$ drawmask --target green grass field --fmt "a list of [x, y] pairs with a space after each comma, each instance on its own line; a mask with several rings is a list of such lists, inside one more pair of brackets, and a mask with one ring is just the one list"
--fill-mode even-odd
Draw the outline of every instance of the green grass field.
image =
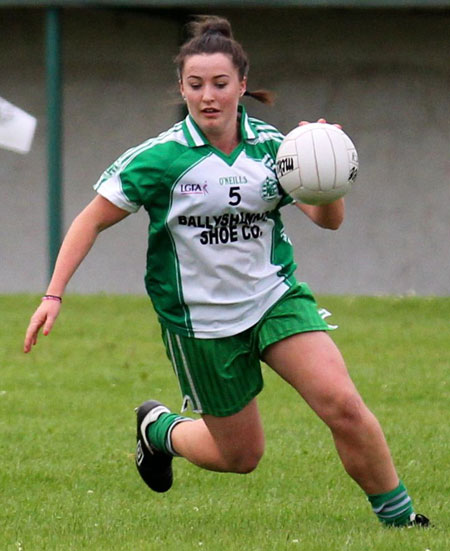
[[147, 398], [156, 397], [176, 410], [181, 405], [177, 385], [160, 340], [158, 324], [146, 297], [68, 296], [51, 337], [42, 337], [30, 356], [22, 353], [23, 335], [30, 316], [39, 300], [36, 296], [0, 296], [0, 549], [10, 551], [63, 551], [87, 549], [94, 551], [196, 550], [209, 551], [341, 551], [447, 551], [450, 522], [449, 441], [450, 298], [378, 298], [320, 297], [319, 303], [333, 312], [332, 322], [341, 328], [332, 334], [343, 353], [358, 388], [383, 425], [400, 473], [411, 493], [418, 511], [430, 516], [435, 525], [432, 529], [385, 529], [377, 522], [363, 493], [343, 472], [327, 430], [288, 386], [264, 366], [265, 388], [259, 399], [267, 437], [266, 454], [257, 470], [248, 476], [210, 473], [199, 469], [178, 458], [174, 463], [175, 484], [168, 494], [153, 494], [141, 481], [134, 467], [135, 416], [133, 408]]

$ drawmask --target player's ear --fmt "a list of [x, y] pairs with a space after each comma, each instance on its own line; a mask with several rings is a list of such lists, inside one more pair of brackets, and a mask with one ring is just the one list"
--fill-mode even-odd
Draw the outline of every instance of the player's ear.
[[241, 97], [245, 94], [247, 87], [247, 77], [244, 77], [240, 83], [240, 97]]
[[181, 95], [184, 101], [185, 99], [185, 97], [183, 84], [181, 78], [178, 82], [179, 86], [179, 90]]

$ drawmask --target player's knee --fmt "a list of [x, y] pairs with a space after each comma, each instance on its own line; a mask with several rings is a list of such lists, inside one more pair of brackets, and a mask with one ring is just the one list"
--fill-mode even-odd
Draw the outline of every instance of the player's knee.
[[263, 449], [261, 448], [254, 449], [242, 450], [238, 453], [234, 453], [231, 457], [228, 458], [228, 465], [230, 472], [241, 474], [248, 474], [255, 470], [259, 463], [263, 455]]
[[357, 430], [363, 425], [367, 409], [360, 396], [356, 393], [349, 394], [345, 394], [336, 398], [328, 407], [324, 419], [332, 431], [338, 433], [346, 433], [350, 431]]
[[256, 469], [262, 456], [263, 455], [252, 454], [254, 455], [246, 455], [242, 457], [235, 463], [235, 467], [234, 472], [241, 474], [248, 474]]

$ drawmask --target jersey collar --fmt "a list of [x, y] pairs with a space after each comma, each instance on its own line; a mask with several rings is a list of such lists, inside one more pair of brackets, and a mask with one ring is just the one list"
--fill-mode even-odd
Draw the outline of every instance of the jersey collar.
[[[193, 118], [188, 114], [183, 123], [183, 133], [190, 147], [199, 147], [207, 145], [211, 145]], [[258, 138], [258, 134], [256, 129], [251, 122], [243, 105], [238, 105], [238, 119], [240, 119], [240, 128], [242, 139], [242, 141], [250, 141]]]

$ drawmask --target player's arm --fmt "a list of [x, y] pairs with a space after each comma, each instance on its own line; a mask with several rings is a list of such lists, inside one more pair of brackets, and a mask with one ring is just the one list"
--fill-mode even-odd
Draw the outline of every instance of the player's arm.
[[339, 199], [326, 205], [314, 206], [316, 205], [309, 205], [298, 202], [294, 204], [303, 212], [316, 224], [321, 227], [326, 229], [337, 230], [343, 222], [345, 214], [345, 203], [343, 198]]
[[[76, 270], [91, 248], [100, 232], [124, 219], [129, 213], [113, 204], [102, 196], [98, 195], [88, 205], [74, 220], [69, 229], [61, 246], [50, 283], [45, 294], [58, 297], [62, 297], [69, 281]], [[44, 335], [48, 335], [59, 313], [61, 303], [57, 300], [43, 300], [31, 318], [26, 334], [24, 344], [24, 352], [29, 352], [34, 344], [36, 344], [39, 331], [42, 326]]]

